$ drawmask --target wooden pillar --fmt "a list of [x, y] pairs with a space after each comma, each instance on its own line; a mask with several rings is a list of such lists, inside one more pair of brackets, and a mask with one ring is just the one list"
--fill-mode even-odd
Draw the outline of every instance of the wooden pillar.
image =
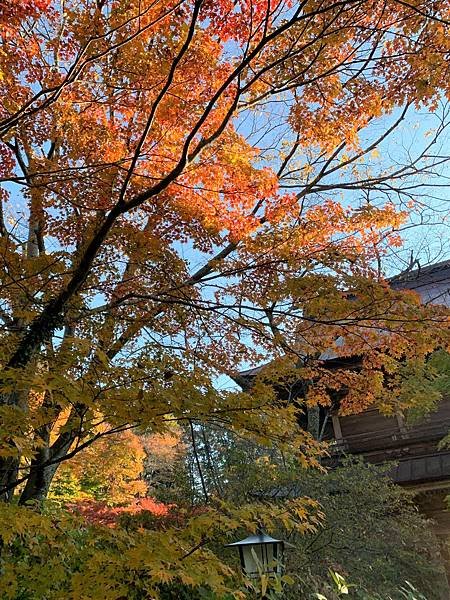
[[340, 447], [344, 446], [344, 441], [343, 437], [340, 423], [339, 418], [336, 414], [332, 414], [332, 422], [335, 440]]
[[399, 414], [396, 414], [396, 418], [399, 430], [402, 438], [405, 438], [409, 436], [408, 429], [407, 429], [403, 415]]

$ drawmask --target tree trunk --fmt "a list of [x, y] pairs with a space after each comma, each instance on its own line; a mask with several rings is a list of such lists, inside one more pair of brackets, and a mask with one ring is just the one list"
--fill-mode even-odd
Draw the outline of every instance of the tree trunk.
[[24, 504], [31, 501], [40, 502], [47, 496], [51, 481], [56, 470], [57, 464], [45, 467], [40, 466], [44, 463], [49, 460], [50, 452], [50, 448], [41, 448], [31, 462], [29, 477], [19, 500], [19, 504]]
[[[15, 483], [19, 477], [20, 457], [20, 443], [17, 443], [11, 438], [5, 440], [5, 444], [10, 448], [10, 456], [0, 457], [0, 501], [7, 502], [11, 502], [14, 495], [15, 487]], [[16, 407], [16, 411], [22, 411], [26, 412], [28, 407], [27, 403], [28, 391], [21, 390], [21, 392], [15, 391], [0, 394], [0, 404]], [[19, 413], [14, 418], [20, 423]]]
[[15, 457], [8, 457], [4, 458], [0, 458], [0, 501], [7, 502], [11, 502], [14, 494], [15, 485], [12, 484], [18, 479], [19, 467], [19, 459]]
[[308, 421], [307, 428], [308, 432], [313, 436], [315, 440], [319, 440], [320, 426], [320, 406], [307, 407], [307, 417]]
[[[49, 411], [54, 410], [53, 416], [49, 414], [49, 422], [40, 427], [35, 434], [35, 439], [39, 441], [38, 451], [31, 461], [29, 475], [24, 489], [19, 500], [19, 504], [24, 504], [28, 502], [41, 503], [47, 496], [53, 478], [61, 462], [59, 459], [63, 459], [67, 454], [76, 436], [75, 430], [71, 428], [68, 430], [61, 432], [52, 445], [50, 445], [50, 439], [52, 427], [54, 421], [60, 413], [60, 407], [54, 401], [52, 394], [47, 393], [44, 399], [43, 408]], [[68, 420], [76, 413], [73, 410]]]
[[28, 502], [40, 503], [47, 497], [51, 483], [56, 472], [62, 461], [56, 462], [47, 466], [42, 466], [43, 464], [63, 458], [68, 452], [73, 440], [72, 436], [63, 443], [49, 447], [41, 448], [31, 463], [29, 477], [19, 500], [19, 504], [22, 505]]

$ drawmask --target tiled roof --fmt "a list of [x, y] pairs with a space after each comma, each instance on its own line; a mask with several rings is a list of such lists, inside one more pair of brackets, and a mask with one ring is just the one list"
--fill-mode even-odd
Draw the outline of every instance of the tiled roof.
[[[406, 271], [395, 276], [389, 280], [391, 287], [397, 290], [414, 290], [420, 295], [424, 303], [441, 304], [450, 307], [450, 260], [446, 260], [428, 266]], [[237, 375], [235, 380], [241, 385], [244, 380], [250, 380], [261, 371], [266, 364], [242, 371]], [[335, 359], [338, 355], [332, 350], [323, 352], [319, 359], [326, 361]]]
[[413, 290], [420, 294], [423, 302], [427, 303], [442, 304], [450, 307], [450, 259], [425, 267], [402, 273], [394, 277], [389, 281], [392, 288], [401, 290], [406, 289]]

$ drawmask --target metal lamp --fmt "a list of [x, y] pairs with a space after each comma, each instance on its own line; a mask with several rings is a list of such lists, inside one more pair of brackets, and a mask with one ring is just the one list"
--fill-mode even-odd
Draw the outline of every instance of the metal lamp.
[[285, 548], [294, 546], [283, 540], [276, 539], [262, 532], [261, 532], [244, 539], [227, 545], [227, 547], [236, 547], [239, 551], [242, 569], [246, 576], [252, 578], [260, 577], [262, 573], [275, 576], [281, 576], [283, 568], [283, 560]]

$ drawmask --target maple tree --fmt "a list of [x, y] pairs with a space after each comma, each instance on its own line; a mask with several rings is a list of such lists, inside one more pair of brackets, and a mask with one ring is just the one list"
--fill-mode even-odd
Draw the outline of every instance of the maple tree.
[[6, 26], [16, 25], [28, 17], [34, 17], [38, 16], [40, 12], [44, 12], [50, 4], [50, 0], [5, 0], [0, 7], [0, 21], [5, 29], [4, 32], [7, 36]]
[[[390, 246], [401, 244], [398, 234], [416, 197], [446, 158], [432, 151], [447, 124], [441, 119], [431, 138], [411, 150], [404, 164], [377, 157], [415, 106], [439, 113], [449, 94], [449, 8], [447, 0], [304, 0], [298, 3], [287, 0], [58, 0], [3, 2], [0, 63], [0, 180], [1, 316], [0, 495], [8, 502], [20, 491], [19, 503], [45, 499], [58, 467], [107, 437], [133, 429], [148, 434], [166, 434], [174, 421], [218, 424], [264, 443], [281, 445], [304, 464], [314, 464], [320, 446], [298, 423], [296, 405], [280, 401], [269, 382], [261, 380], [251, 394], [215, 389], [216, 375], [233, 373], [240, 363], [281, 355], [272, 379], [296, 375], [315, 382], [308, 394], [308, 404], [329, 403], [328, 389], [350, 387], [342, 407], [349, 412], [377, 402], [386, 410], [398, 409], [397, 390], [405, 364], [419, 367], [434, 348], [448, 346], [447, 312], [441, 307], [422, 306], [414, 294], [390, 290], [378, 268]], [[323, 372], [317, 357], [330, 348], [342, 356], [365, 354], [360, 372]], [[384, 374], [391, 376], [387, 395]], [[417, 185], [421, 172], [429, 178]]]
[[78, 599], [93, 600], [100, 598], [117, 599], [136, 599], [161, 597], [166, 585], [174, 585], [174, 595], [165, 595], [170, 598], [183, 597], [176, 590], [178, 586], [192, 591], [190, 597], [197, 597], [194, 590], [200, 589], [198, 597], [223, 598], [228, 594], [231, 598], [242, 599], [246, 597], [242, 579], [237, 570], [224, 563], [207, 545], [224, 544], [233, 535], [239, 535], [242, 531], [255, 530], [255, 515], [268, 529], [283, 525], [301, 532], [313, 529], [314, 518], [307, 515], [315, 510], [313, 501], [300, 499], [290, 501], [281, 510], [261, 503], [246, 504], [234, 509], [217, 506], [199, 514], [185, 517], [181, 524], [161, 518], [161, 528], [140, 526], [134, 529], [103, 526], [87, 526], [85, 521], [74, 515], [62, 513], [40, 515], [24, 507], [10, 505], [0, 512], [0, 526], [2, 533], [2, 575], [1, 590], [4, 598], [15, 599], [21, 595], [32, 599], [46, 597], [53, 600], [66, 596]]
[[84, 452], [78, 454], [70, 461], [62, 464], [60, 469], [56, 473], [49, 491], [49, 497], [63, 500], [78, 500], [82, 499], [104, 501], [111, 505], [126, 503], [132, 498], [146, 495], [147, 487], [142, 477], [145, 454], [143, 446], [137, 436], [128, 431], [112, 437], [105, 437], [101, 439], [94, 445], [87, 447]]

